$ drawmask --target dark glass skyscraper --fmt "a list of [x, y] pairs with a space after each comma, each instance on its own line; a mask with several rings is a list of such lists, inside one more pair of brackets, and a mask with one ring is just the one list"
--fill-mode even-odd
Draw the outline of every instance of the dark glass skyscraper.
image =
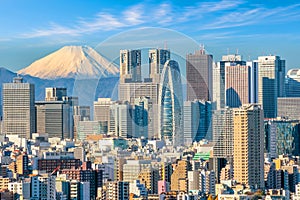
[[190, 101], [197, 99], [208, 101], [211, 100], [212, 84], [212, 74], [213, 56], [208, 54], [205, 54], [205, 50], [201, 48], [201, 50], [195, 52], [195, 54], [188, 54], [186, 57], [186, 67], [187, 89], [187, 100]]

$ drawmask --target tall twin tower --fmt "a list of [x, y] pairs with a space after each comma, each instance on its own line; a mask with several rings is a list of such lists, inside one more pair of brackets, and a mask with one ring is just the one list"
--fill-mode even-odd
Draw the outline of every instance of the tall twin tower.
[[[120, 53], [120, 83], [124, 83], [143, 82], [142, 79], [142, 71], [141, 50], [121, 50]], [[169, 59], [170, 61], [170, 50], [166, 49], [151, 49], [153, 50], [149, 50], [149, 78], [144, 79], [144, 82], [147, 82], [160, 83], [160, 79], [163, 68], [165, 64]]]
[[148, 51], [149, 67], [149, 77], [142, 79], [142, 69], [141, 50], [120, 50], [120, 73], [119, 96], [119, 100], [128, 102], [134, 106], [141, 97], [148, 97], [147, 105], [152, 105], [147, 107], [148, 118], [147, 122], [148, 130], [148, 138], [159, 138], [168, 141], [174, 145], [179, 145], [183, 143], [183, 103], [181, 79], [181, 75], [178, 63], [174, 60], [170, 60], [170, 50], [166, 49], [152, 49]]

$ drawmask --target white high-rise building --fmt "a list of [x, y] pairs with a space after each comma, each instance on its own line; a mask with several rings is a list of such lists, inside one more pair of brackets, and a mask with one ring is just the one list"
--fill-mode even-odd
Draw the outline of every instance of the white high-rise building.
[[4, 128], [3, 132], [8, 135], [17, 135], [24, 138], [31, 138], [31, 134], [35, 132], [35, 108], [34, 104], [35, 100], [35, 92], [34, 85], [29, 83], [23, 83], [23, 79], [20, 77], [15, 77], [13, 83], [3, 83], [3, 116]]
[[23, 180], [16, 182], [9, 182], [8, 185], [8, 190], [14, 193], [14, 195], [21, 199], [30, 199], [30, 179], [28, 180]]
[[133, 133], [133, 127], [132, 110], [132, 106], [127, 102], [118, 102], [110, 106], [110, 120], [108, 130], [109, 133], [119, 137], [127, 138], [128, 137], [132, 137]]
[[147, 196], [147, 189], [144, 184], [140, 183], [140, 180], [134, 180], [134, 182], [129, 184], [130, 193], [132, 193], [138, 196]]
[[258, 103], [263, 106], [264, 114], [264, 118], [273, 118], [277, 116], [277, 97], [283, 97], [285, 94], [285, 83], [284, 85], [285, 77], [285, 60], [281, 60], [279, 56], [259, 56], [258, 59]]
[[56, 199], [56, 177], [48, 174], [42, 174], [40, 175], [32, 176], [31, 179], [31, 197], [34, 199], [48, 200], [49, 199]]
[[188, 179], [188, 189], [189, 191], [194, 190], [199, 190], [199, 172], [201, 171], [197, 171], [196, 170], [192, 171], [188, 171], [188, 175], [187, 173]]

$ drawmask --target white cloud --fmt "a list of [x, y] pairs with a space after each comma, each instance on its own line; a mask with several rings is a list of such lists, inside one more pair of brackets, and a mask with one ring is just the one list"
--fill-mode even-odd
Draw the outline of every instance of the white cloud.
[[125, 21], [129, 23], [127, 24], [134, 25], [138, 25], [144, 23], [143, 14], [144, 16], [144, 9], [145, 9], [143, 5], [142, 4], [138, 4], [138, 5], [131, 7], [123, 12], [123, 16], [125, 17]]
[[238, 11], [230, 12], [232, 13], [227, 13], [216, 19], [212, 22], [201, 27], [201, 29], [219, 29], [237, 27], [245, 26], [254, 24], [269, 23], [276, 23], [282, 21], [289, 21], [294, 20], [300, 18], [299, 12], [294, 12], [293, 9], [298, 8], [300, 4], [290, 6], [286, 7], [268, 8], [260, 7], [246, 10], [245, 8]]
[[291, 20], [300, 20], [299, 10], [300, 4], [296, 4], [291, 6], [271, 8], [267, 8], [262, 5], [252, 5], [242, 0], [225, 0], [217, 1], [210, 2], [200, 2], [191, 6], [180, 7], [170, 3], [153, 4], [141, 3], [132, 6], [119, 11], [101, 11], [91, 18], [81, 18], [77, 20], [71, 25], [63, 25], [52, 22], [47, 27], [36, 29], [29, 33], [22, 34], [21, 37], [25, 38], [46, 37], [58, 35], [73, 36], [80, 36], [84, 34], [90, 34], [96, 32], [145, 27], [154, 26], [169, 28], [174, 28], [178, 30], [182, 30], [189, 29], [193, 31], [206, 30], [212, 30], [245, 26], [254, 24], [269, 23]]

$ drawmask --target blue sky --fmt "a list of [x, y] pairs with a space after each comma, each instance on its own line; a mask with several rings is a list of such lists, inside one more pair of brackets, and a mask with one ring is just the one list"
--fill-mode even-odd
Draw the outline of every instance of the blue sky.
[[[261, 55], [279, 55], [287, 61], [287, 68], [300, 68], [299, 54], [300, 50], [300, 3], [291, 0], [281, 1], [268, 0], [262, 1], [229, 0], [213, 1], [114, 1], [42, 0], [14, 0], [0, 0], [0, 66], [16, 71], [31, 64], [33, 61], [46, 55], [65, 45], [88, 45], [92, 47], [101, 49], [103, 42], [108, 40], [123, 43], [121, 33], [146, 27], [161, 28], [166, 31], [164, 40], [169, 43], [168, 38], [170, 31], [174, 31], [180, 39], [183, 35], [198, 44], [204, 44], [207, 50], [214, 55], [216, 62], [220, 59], [222, 54], [238, 52], [243, 55], [245, 60], [254, 59]], [[147, 48], [157, 40], [147, 30], [143, 34], [148, 33]], [[125, 43], [118, 48], [126, 48]], [[133, 42], [136, 37], [131, 34]], [[185, 54], [192, 50], [186, 49]], [[118, 51], [112, 53], [118, 54]]]

